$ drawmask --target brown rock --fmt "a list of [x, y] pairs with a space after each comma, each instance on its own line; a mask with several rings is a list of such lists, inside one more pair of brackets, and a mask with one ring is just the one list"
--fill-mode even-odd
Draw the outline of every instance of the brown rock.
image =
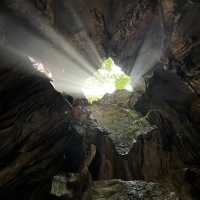
[[31, 185], [45, 180], [51, 177], [55, 170], [59, 167], [63, 158], [65, 142], [68, 136], [67, 127], [68, 129], [68, 120], [65, 115], [65, 111], [70, 110], [66, 107], [63, 97], [53, 88], [48, 79], [34, 69], [27, 59], [21, 58], [15, 58], [10, 55], [8, 56], [1, 56], [0, 81], [1, 79], [0, 95], [1, 99], [0, 106], [0, 119], [1, 123], [0, 128], [0, 188], [2, 192], [7, 189], [15, 191], [16, 187], [27, 187], [27, 182]]

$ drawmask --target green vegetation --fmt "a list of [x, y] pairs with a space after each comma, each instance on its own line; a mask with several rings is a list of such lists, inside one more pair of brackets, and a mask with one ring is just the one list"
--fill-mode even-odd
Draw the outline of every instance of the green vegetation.
[[95, 72], [93, 76], [88, 78], [85, 82], [83, 89], [83, 91], [86, 97], [89, 101], [91, 103], [100, 99], [107, 93], [112, 93], [117, 90], [121, 90], [125, 89], [128, 90], [132, 90], [131, 83], [131, 78], [127, 75], [117, 66], [115, 64], [112, 58], [108, 58], [103, 62], [101, 67]]

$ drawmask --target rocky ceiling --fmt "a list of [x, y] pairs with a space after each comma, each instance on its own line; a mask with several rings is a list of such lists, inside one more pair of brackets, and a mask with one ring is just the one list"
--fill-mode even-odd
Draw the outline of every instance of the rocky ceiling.
[[[187, 56], [190, 51], [198, 46], [200, 29], [198, 25], [199, 13], [200, 5], [198, 1], [190, 0], [186, 0], [182, 1], [178, 0], [133, 0], [135, 1], [127, 0], [123, 1], [115, 0], [75, 0], [71, 1], [55, 0], [5, 0], [0, 3], [6, 5], [4, 10], [12, 13], [14, 17], [18, 19], [24, 26], [31, 26], [34, 33], [39, 35], [54, 43], [54, 39], [48, 34], [48, 26], [55, 28], [61, 34], [87, 59], [96, 67], [98, 64], [98, 57], [103, 58], [110, 56], [115, 59], [116, 63], [124, 67], [125, 71], [130, 72], [134, 66], [143, 46], [151, 40], [151, 45], [145, 47], [150, 54], [148, 58], [153, 57], [160, 52], [160, 59], [156, 58], [156, 62], [173, 57], [180, 60]], [[11, 36], [11, 42], [19, 46], [23, 41], [16, 42], [11, 34], [2, 33], [1, 31], [1, 35], [5, 34], [4, 40], [9, 42]], [[4, 23], [4, 31], [9, 28]], [[26, 42], [26, 38], [22, 39]]]

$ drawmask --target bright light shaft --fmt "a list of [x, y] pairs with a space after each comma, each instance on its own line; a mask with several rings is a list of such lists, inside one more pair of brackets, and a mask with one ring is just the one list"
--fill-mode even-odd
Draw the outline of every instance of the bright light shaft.
[[146, 37], [140, 50], [138, 56], [136, 60], [133, 68], [131, 74], [133, 82], [132, 83], [133, 88], [135, 88], [139, 83], [142, 77], [153, 68], [158, 61], [160, 61], [163, 51], [163, 46], [164, 34], [163, 30], [161, 26], [160, 20], [156, 19], [153, 24], [149, 32], [148, 32]]
[[[32, 65], [36, 67], [42, 71], [41, 66], [44, 65], [49, 70], [49, 74], [52, 78], [53, 76], [54, 84], [58, 90], [69, 92], [68, 91], [72, 92], [72, 87], [74, 92], [81, 94], [82, 92], [81, 87], [85, 79], [92, 75], [95, 71], [96, 66], [93, 66], [79, 53], [61, 36], [47, 24], [42, 22], [42, 18], [38, 18], [36, 25], [38, 22], [42, 26], [39, 26], [40, 30], [39, 31], [44, 33], [51, 42], [46, 41], [48, 40], [43, 40], [35, 34], [29, 30], [25, 29], [25, 27], [15, 23], [15, 21], [11, 22], [12, 21], [11, 17], [7, 17], [10, 19], [8, 21], [10, 29], [13, 24], [13, 30], [18, 30], [18, 35], [13, 32], [14, 31], [9, 31], [9, 36], [14, 38], [14, 43], [10, 43], [8, 47], [14, 51], [18, 54], [32, 57], [36, 63]], [[20, 42], [22, 38], [28, 40], [22, 43]], [[87, 40], [89, 43], [90, 48], [93, 42]], [[96, 59], [100, 62], [100, 56]], [[94, 45], [92, 48], [95, 49]]]
[[20, 1], [23, 2], [25, 6], [21, 9], [17, 7], [16, 7], [14, 3], [10, 4], [11, 9], [16, 10], [17, 10], [19, 14], [23, 17], [26, 16], [26, 18], [32, 25], [32, 26], [49, 39], [49, 41], [53, 42], [54, 45], [58, 47], [63, 51], [67, 54], [66, 55], [76, 62], [82, 67], [86, 69], [91, 73], [94, 73], [94, 67], [81, 55], [77, 51], [77, 50], [68, 43], [65, 38], [64, 38], [53, 29], [49, 24], [41, 15], [36, 8], [33, 7], [30, 3], [23, 0]]
[[82, 41], [82, 45], [83, 47], [85, 52], [89, 58], [92, 62], [93, 63], [97, 65], [95, 66], [100, 66], [103, 61], [100, 56], [98, 51], [97, 50], [97, 49], [92, 41], [89, 37], [85, 28], [80, 18], [77, 14], [77, 13], [73, 7], [69, 5], [68, 7], [73, 15], [74, 22], [81, 28], [80, 32], [76, 34], [80, 37], [80, 44]]
[[[22, 57], [23, 56], [31, 58], [30, 60], [35, 68], [40, 71], [44, 72], [45, 70], [49, 70], [49, 74], [54, 81], [55, 87], [57, 84], [57, 82], [66, 82], [70, 80], [74, 82], [83, 82], [86, 78], [90, 76], [91, 74], [76, 62], [74, 61], [69, 57], [60, 53], [60, 51], [56, 49], [50, 44], [46, 41], [42, 40], [31, 33], [27, 31], [22, 27], [20, 27], [20, 34], [22, 34], [22, 37], [28, 38], [28, 43], [20, 43], [20, 47], [17, 42], [17, 44], [7, 46], [6, 48], [9, 48], [10, 51], [14, 52], [14, 55]], [[20, 37], [17, 36], [15, 40], [20, 41]], [[42, 69], [43, 64], [45, 67], [45, 69]], [[64, 87], [63, 90], [65, 89]]]
[[[117, 90], [116, 85], [116, 78], [114, 77], [120, 77], [124, 75], [124, 73], [120, 67], [114, 64], [113, 64], [110, 70], [106, 70], [108, 69], [104, 68], [104, 65], [91, 77], [87, 79], [84, 83], [82, 87], [82, 90], [86, 98], [91, 99], [89, 98], [94, 98], [98, 99], [102, 98], [105, 94], [109, 94], [113, 93]], [[127, 91], [132, 91], [132, 87], [131, 86], [128, 82], [124, 89], [129, 90]], [[104, 78], [99, 78], [102, 77]]]

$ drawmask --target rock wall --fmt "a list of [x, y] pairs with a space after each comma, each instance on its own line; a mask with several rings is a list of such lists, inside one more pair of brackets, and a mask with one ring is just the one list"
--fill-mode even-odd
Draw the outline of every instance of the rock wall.
[[[70, 133], [75, 132], [89, 134], [89, 142], [95, 145], [97, 149], [96, 157], [90, 167], [92, 175], [96, 179], [122, 178], [126, 180], [135, 179], [142, 179], [146, 181], [156, 181], [176, 189], [183, 199], [199, 199], [199, 154], [200, 150], [199, 141], [199, 118], [200, 114], [199, 97], [200, 93], [199, 82], [199, 68], [200, 64], [199, 55], [199, 36], [200, 30], [198, 21], [200, 5], [198, 1], [192, 0], [174, 0], [152, 1], [148, 0], [122, 1], [117, 0], [93, 1], [31, 0], [3, 0], [1, 10], [3, 14], [10, 14], [24, 27], [29, 28], [43, 39], [48, 41], [63, 53], [62, 47], [56, 43], [49, 31], [55, 30], [65, 38], [71, 44], [94, 66], [98, 66], [100, 59], [109, 56], [113, 57], [116, 63], [121, 65], [127, 73], [143, 71], [141, 75], [147, 72], [153, 67], [152, 75], [147, 73], [145, 93], [130, 106], [143, 115], [150, 125], [157, 128], [144, 132], [141, 127], [140, 132], [127, 155], [122, 156], [117, 154], [112, 142], [108, 137], [103, 135], [104, 131], [94, 130], [89, 126], [83, 127], [79, 125], [79, 131], [72, 129]], [[10, 68], [3, 61], [1, 70], [2, 88], [1, 112], [2, 124], [2, 143], [0, 156], [5, 163], [1, 163], [0, 177], [2, 190], [25, 183], [27, 179], [37, 180], [44, 170], [49, 169], [44, 174], [44, 178], [49, 177], [52, 163], [63, 151], [59, 142], [63, 142], [65, 126], [63, 103], [61, 97], [44, 78], [32, 76], [20, 69]], [[13, 36], [9, 28], [5, 29], [1, 27], [8, 27], [6, 20], [1, 20], [0, 37], [1, 44], [18, 47], [22, 42]], [[73, 155], [81, 156], [78, 166], [82, 164], [82, 148], [74, 150], [70, 146], [67, 150], [73, 160]], [[80, 137], [77, 144], [85, 144], [84, 137]], [[148, 62], [148, 67], [141, 67]], [[53, 143], [56, 150], [52, 150]], [[66, 163], [70, 163], [70, 156]]]
[[1, 100], [0, 105], [0, 119], [1, 123], [0, 130], [0, 197], [5, 200], [7, 195], [9, 200], [11, 195], [17, 199], [16, 192], [24, 191], [24, 195], [30, 193], [29, 189], [33, 189], [39, 182], [44, 182], [49, 179], [56, 170], [62, 165], [64, 148], [66, 142], [69, 136], [68, 129], [69, 121], [65, 115], [65, 111], [71, 112], [70, 111], [61, 95], [56, 91], [50, 83], [50, 80], [39, 72], [35, 70], [27, 58], [16, 57], [16, 55], [4, 49], [1, 53], [0, 58], [1, 62], [0, 73], [1, 86], [0, 91]]

